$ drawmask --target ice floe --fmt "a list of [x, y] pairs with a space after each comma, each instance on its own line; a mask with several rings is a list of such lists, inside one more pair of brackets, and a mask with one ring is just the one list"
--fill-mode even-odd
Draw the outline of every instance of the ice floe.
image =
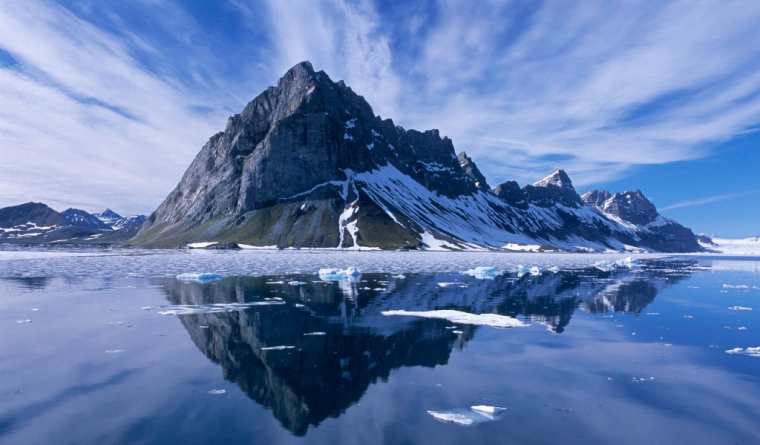
[[454, 423], [459, 425], [468, 426], [484, 422], [496, 420], [500, 414], [504, 412], [507, 408], [498, 407], [487, 405], [475, 405], [468, 409], [457, 409], [446, 411], [441, 411], [429, 410], [426, 412], [436, 420], [447, 423]]
[[260, 348], [260, 350], [265, 351], [273, 351], [286, 350], [295, 349], [295, 345], [278, 345], [276, 346], [269, 346]]
[[532, 266], [518, 265], [516, 269], [516, 273], [519, 278], [527, 274], [534, 276], [541, 276], [541, 271], [540, 267], [536, 266]]
[[490, 280], [494, 279], [502, 273], [493, 266], [480, 266], [464, 271], [463, 274], [471, 276], [477, 279], [486, 280]]
[[201, 283], [207, 283], [223, 279], [224, 278], [222, 275], [215, 273], [201, 273], [192, 272], [179, 274], [176, 277], [177, 280]]
[[409, 311], [405, 310], [390, 310], [380, 312], [385, 316], [404, 316], [437, 319], [444, 319], [453, 323], [488, 326], [502, 328], [525, 327], [530, 325], [512, 317], [491, 313], [475, 314], [454, 310]]
[[108, 349], [104, 351], [107, 354], [119, 354], [125, 352], [125, 349]]
[[593, 264], [593, 267], [601, 271], [606, 272], [610, 272], [620, 268], [632, 268], [634, 265], [634, 261], [631, 256], [624, 258], [612, 261], [598, 261]]
[[208, 394], [213, 395], [221, 395], [226, 394], [226, 390], [224, 389], [212, 389], [208, 391]]
[[187, 247], [193, 249], [201, 249], [209, 247], [218, 244], [218, 242], [216, 241], [210, 241], [208, 242], [199, 242], [191, 243], [187, 244]]
[[725, 353], [733, 355], [745, 355], [760, 358], [760, 346], [755, 347], [750, 347], [744, 348], [738, 347], [726, 350]]
[[728, 307], [729, 310], [736, 311], [752, 311], [753, 309], [752, 307], [748, 307], [744, 306], [735, 305], [733, 306]]
[[305, 336], [322, 336], [326, 335], [326, 332], [320, 331], [316, 331], [312, 332], [308, 332], [303, 334]]
[[30, 319], [19, 319], [21, 320], [16, 320], [16, 323], [19, 324], [27, 324], [32, 322], [32, 320]]
[[258, 306], [281, 305], [286, 304], [284, 300], [277, 298], [273, 298], [259, 301], [244, 303], [224, 303], [212, 304], [190, 305], [180, 305], [162, 306], [162, 310], [158, 312], [161, 315], [178, 315], [201, 314], [208, 314], [239, 311]]
[[486, 416], [492, 417], [496, 416], [507, 409], [503, 407], [494, 406], [490, 405], [475, 405], [470, 407], [471, 410]]
[[331, 268], [324, 268], [320, 269], [318, 273], [321, 280], [326, 281], [357, 281], [361, 275], [361, 273], [357, 268], [353, 267], [349, 267], [345, 269]]

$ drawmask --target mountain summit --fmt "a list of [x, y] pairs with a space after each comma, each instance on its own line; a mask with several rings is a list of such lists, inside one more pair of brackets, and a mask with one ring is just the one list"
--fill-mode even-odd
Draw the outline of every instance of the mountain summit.
[[639, 248], [654, 250], [699, 250], [692, 233], [683, 240], [665, 240], [649, 246], [649, 234], [658, 240], [655, 228], [625, 224], [601, 210], [582, 201], [566, 172], [560, 170], [532, 185], [521, 188], [515, 183], [505, 183], [492, 191], [474, 162], [463, 153], [457, 156], [452, 141], [435, 130], [424, 131], [408, 130], [374, 114], [366, 100], [341, 81], [333, 82], [325, 72], [315, 71], [309, 62], [301, 62], [286, 72], [276, 85], [265, 90], [236, 115], [230, 117], [224, 130], [212, 136], [189, 166], [175, 189], [148, 219], [133, 242], [141, 246], [174, 247], [202, 241], [230, 242], [263, 246], [410, 249], [506, 248], [520, 244], [575, 251]]

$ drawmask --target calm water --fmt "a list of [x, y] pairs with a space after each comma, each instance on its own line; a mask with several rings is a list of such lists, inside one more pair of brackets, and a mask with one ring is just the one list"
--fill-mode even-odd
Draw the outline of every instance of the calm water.
[[[585, 444], [591, 443], [704, 444], [758, 443], [760, 435], [760, 358], [743, 348], [760, 346], [760, 260], [642, 258], [632, 267], [592, 267], [596, 257], [471, 254], [258, 254], [125, 254], [118, 252], [77, 256], [63, 252], [58, 255], [5, 254], [0, 269], [0, 444], [124, 443], [290, 443], [371, 444], [454, 443]], [[515, 317], [530, 326], [503, 328], [415, 316], [390, 315], [387, 311], [404, 310], [428, 316], [442, 309]], [[319, 267], [350, 262], [370, 271], [354, 281], [322, 281], [315, 272]], [[179, 281], [172, 275], [187, 270], [222, 272], [226, 278], [205, 284]], [[494, 265], [508, 272], [493, 279], [477, 279], [458, 272], [471, 265]], [[515, 274], [513, 265], [541, 263], [541, 275]], [[492, 413], [471, 406], [505, 407]], [[560, 271], [547, 271], [549, 264], [560, 264]]]

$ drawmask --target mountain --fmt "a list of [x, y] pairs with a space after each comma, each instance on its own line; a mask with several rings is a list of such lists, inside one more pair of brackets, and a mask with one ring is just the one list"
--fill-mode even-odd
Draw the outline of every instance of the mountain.
[[131, 243], [148, 247], [175, 247], [202, 241], [234, 242], [261, 246], [408, 249], [530, 248], [574, 251], [642, 249], [672, 251], [701, 249], [689, 229], [661, 231], [652, 225], [631, 224], [581, 200], [566, 172], [560, 170], [533, 184], [521, 188], [515, 183], [504, 183], [492, 191], [474, 162], [464, 154], [456, 155], [452, 141], [435, 130], [408, 130], [374, 114], [370, 105], [343, 82], [333, 82], [325, 72], [316, 72], [309, 62], [303, 62], [290, 69], [274, 87], [270, 87], [249, 103], [241, 113], [230, 117], [224, 130], [212, 136], [189, 166], [177, 186], [149, 218]]
[[[0, 209], [0, 243], [35, 244], [122, 244], [135, 235], [145, 220], [144, 214], [122, 218], [114, 212], [108, 210], [99, 214], [91, 214], [84, 210], [72, 208], [59, 212], [42, 203], [30, 203], [23, 204]], [[107, 212], [119, 218], [110, 220]]]
[[70, 225], [98, 230], [104, 230], [110, 227], [94, 215], [80, 209], [70, 208], [61, 213], [68, 224]]
[[93, 216], [94, 216], [104, 223], [110, 226], [114, 224], [119, 220], [122, 219], [122, 216], [110, 209], [106, 209], [103, 211], [98, 213], [94, 213]]

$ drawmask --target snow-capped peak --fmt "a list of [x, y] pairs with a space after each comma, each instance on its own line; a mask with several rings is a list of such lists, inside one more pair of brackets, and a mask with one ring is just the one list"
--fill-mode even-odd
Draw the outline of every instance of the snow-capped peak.
[[553, 186], [564, 189], [569, 188], [573, 188], [572, 182], [569, 177], [565, 171], [561, 169], [557, 169], [551, 174], [538, 181], [533, 184], [536, 187], [542, 187]]

